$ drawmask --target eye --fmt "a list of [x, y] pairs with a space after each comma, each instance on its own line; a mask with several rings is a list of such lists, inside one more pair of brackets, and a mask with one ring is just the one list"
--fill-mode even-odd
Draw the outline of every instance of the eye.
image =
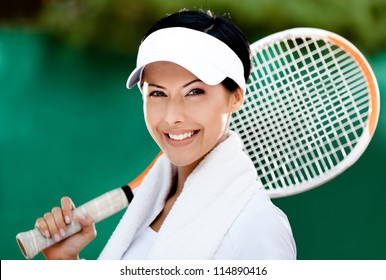
[[188, 96], [195, 96], [200, 95], [205, 93], [205, 91], [201, 89], [197, 89], [199, 88], [195, 89], [194, 89], [190, 91], [187, 95]]
[[153, 97], [163, 97], [167, 95], [162, 91], [155, 90], [157, 91], [153, 91], [148, 94], [148, 96]]

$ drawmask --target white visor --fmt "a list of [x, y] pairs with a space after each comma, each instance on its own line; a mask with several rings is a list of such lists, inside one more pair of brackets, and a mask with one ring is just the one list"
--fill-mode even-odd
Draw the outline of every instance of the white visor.
[[243, 65], [241, 61], [234, 51], [221, 41], [206, 33], [187, 28], [177, 27], [173, 27], [159, 30], [149, 35], [142, 43], [139, 48], [137, 59], [137, 65], [130, 75], [127, 81], [127, 86], [129, 89], [141, 81], [143, 69], [150, 63], [161, 61], [173, 62], [183, 67], [196, 76], [200, 80], [209, 85], [216, 85], [222, 82], [226, 77], [231, 78], [244, 92], [246, 88]]

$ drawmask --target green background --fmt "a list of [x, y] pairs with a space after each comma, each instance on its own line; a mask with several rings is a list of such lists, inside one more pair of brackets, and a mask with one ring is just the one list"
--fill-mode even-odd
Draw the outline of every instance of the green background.
[[[135, 62], [134, 55], [103, 51], [66, 44], [46, 33], [34, 31], [18, 26], [3, 26], [0, 30], [0, 216], [2, 224], [0, 234], [0, 259], [24, 259], [15, 240], [16, 233], [33, 228], [35, 220], [58, 203], [63, 195], [70, 195], [77, 206], [107, 191], [127, 183], [143, 170], [157, 153], [157, 148], [146, 131], [143, 120], [141, 98], [137, 89], [128, 92], [125, 87], [126, 79]], [[289, 217], [297, 244], [299, 259], [386, 259], [386, 151], [384, 144], [386, 137], [386, 114], [381, 110], [377, 131], [365, 154], [347, 171], [327, 184], [302, 194], [273, 200]], [[121, 213], [97, 224], [98, 236], [83, 252], [81, 256], [87, 259], [96, 259], [120, 218]], [[365, 53], [377, 77], [382, 97], [386, 89], [386, 47], [380, 50]], [[35, 259], [44, 259], [40, 253]]]

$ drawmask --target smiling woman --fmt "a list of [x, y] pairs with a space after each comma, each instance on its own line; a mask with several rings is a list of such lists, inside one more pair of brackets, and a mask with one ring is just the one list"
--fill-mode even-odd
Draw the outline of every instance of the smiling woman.
[[[243, 102], [243, 93], [240, 89], [231, 95], [222, 84], [211, 86], [204, 83], [186, 69], [176, 64], [168, 62], [156, 62], [149, 64], [146, 68], [142, 79], [145, 120], [150, 133], [161, 149], [173, 164], [189, 171], [178, 174], [189, 174], [198, 164], [207, 153], [226, 138], [231, 114], [240, 108]], [[181, 191], [186, 178], [179, 176], [178, 193]]]
[[[260, 187], [254, 165], [244, 152], [240, 138], [236, 133], [229, 131], [229, 123], [232, 114], [241, 108], [250, 69], [249, 46], [240, 30], [227, 19], [213, 15], [209, 12], [193, 11], [184, 11], [166, 17], [155, 24], [145, 36], [138, 53], [137, 66], [129, 77], [126, 85], [130, 88], [137, 84], [142, 92], [145, 121], [150, 134], [163, 152], [142, 182], [133, 201], [121, 220], [101, 254], [99, 259], [296, 259], [296, 249], [290, 226], [285, 214], [272, 204], [268, 196]], [[43, 235], [59, 240], [65, 235], [66, 227], [76, 217], [82, 226], [80, 232], [42, 251], [47, 259], [78, 259], [80, 251], [96, 236], [94, 224], [91, 218], [86, 216], [72, 217], [71, 212], [74, 206], [70, 198], [66, 197], [61, 200], [61, 205], [37, 220], [36, 225]]]

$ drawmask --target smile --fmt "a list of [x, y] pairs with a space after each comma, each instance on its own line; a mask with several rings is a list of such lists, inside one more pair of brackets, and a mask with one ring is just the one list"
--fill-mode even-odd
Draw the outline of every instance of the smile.
[[195, 133], [195, 131], [189, 131], [191, 132], [187, 132], [182, 134], [173, 134], [169, 133], [167, 134], [169, 138], [174, 140], [179, 141], [192, 137]]

